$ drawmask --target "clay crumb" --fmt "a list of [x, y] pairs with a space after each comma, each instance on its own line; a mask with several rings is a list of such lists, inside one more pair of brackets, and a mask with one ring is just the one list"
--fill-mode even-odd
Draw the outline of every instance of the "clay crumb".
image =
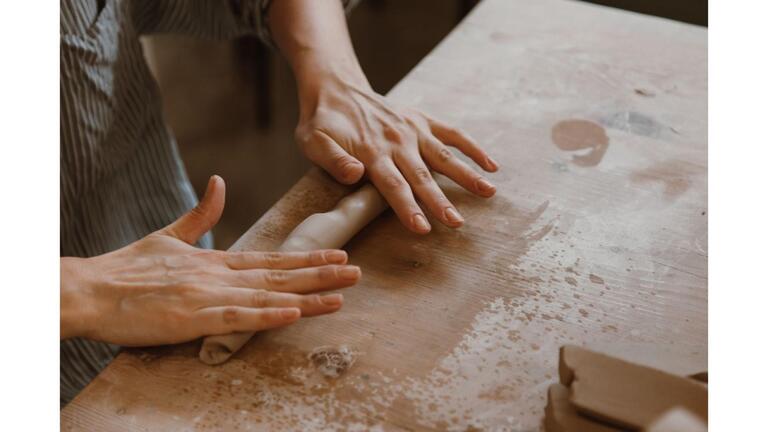
[[646, 89], [641, 88], [638, 88], [634, 89], [635, 94], [646, 97], [654, 97], [655, 93]]
[[341, 345], [339, 346], [321, 346], [314, 349], [309, 353], [308, 358], [321, 374], [328, 378], [336, 378], [344, 373], [354, 364], [358, 353], [349, 348], [347, 345]]

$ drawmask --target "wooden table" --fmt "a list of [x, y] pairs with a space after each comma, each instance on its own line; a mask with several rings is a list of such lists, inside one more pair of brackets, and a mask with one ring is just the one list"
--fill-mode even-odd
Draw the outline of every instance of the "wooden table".
[[[564, 343], [599, 345], [623, 352], [670, 352], [691, 366], [707, 364], [707, 29], [570, 1], [486, 0], [389, 94], [392, 100], [428, 111], [469, 131], [501, 162], [503, 169], [491, 177], [499, 187], [493, 200], [477, 199], [441, 177], [440, 183], [468, 220], [463, 229], [451, 230], [434, 223], [434, 233], [422, 237], [405, 232], [390, 211], [376, 220], [347, 245], [353, 262], [364, 268], [363, 282], [346, 292], [345, 308], [338, 314], [306, 320], [285, 330], [262, 333], [228, 363], [213, 368], [197, 361], [197, 344], [123, 352], [61, 415], [63, 430], [175, 430], [198, 429], [263, 430], [538, 430], [548, 384], [557, 379], [557, 348]], [[317, 171], [311, 171], [237, 242], [237, 249], [272, 249], [307, 215], [330, 208], [348, 190]], [[358, 353], [357, 362], [337, 380], [323, 379], [306, 357], [315, 346], [345, 344]]]

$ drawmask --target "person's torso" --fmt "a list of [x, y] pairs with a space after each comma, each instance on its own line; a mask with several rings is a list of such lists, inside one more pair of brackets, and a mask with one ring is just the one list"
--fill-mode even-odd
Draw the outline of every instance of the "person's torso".
[[196, 200], [181, 163], [172, 137], [163, 121], [160, 93], [146, 62], [134, 20], [131, 0], [61, 0], [60, 73], [61, 112], [60, 117], [60, 196], [61, 254], [66, 255], [88, 256], [109, 251], [131, 242], [168, 223], [192, 206]]
[[86, 193], [125, 162], [142, 140], [169, 140], [167, 133], [163, 129], [160, 136], [150, 127], [152, 122], [162, 121], [160, 95], [145, 61], [137, 33], [132, 23], [130, 1], [106, 0], [101, 6], [97, 0], [61, 1], [61, 163], [62, 173], [72, 182], [70, 186], [76, 194]]

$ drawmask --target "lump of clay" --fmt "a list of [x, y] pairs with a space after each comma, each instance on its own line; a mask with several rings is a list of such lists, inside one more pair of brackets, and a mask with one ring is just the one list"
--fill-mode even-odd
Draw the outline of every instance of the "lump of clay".
[[354, 363], [358, 354], [346, 345], [341, 345], [337, 347], [333, 346], [325, 346], [317, 347], [308, 354], [308, 358], [320, 373], [327, 378], [337, 378], [349, 369]]
[[559, 373], [561, 384], [570, 388], [570, 401], [580, 414], [590, 416], [606, 423], [635, 430], [644, 428], [673, 407], [682, 407], [705, 421], [707, 417], [707, 386], [701, 382], [632, 363], [574, 346], [563, 346], [560, 351]]
[[[297, 226], [284, 241], [279, 250], [284, 252], [307, 251], [318, 249], [331, 249], [340, 248], [350, 240], [353, 236], [387, 208], [388, 204], [372, 184], [368, 184], [339, 201], [335, 208], [328, 212], [313, 214]], [[225, 362], [244, 345], [255, 334], [250, 332], [242, 332], [223, 335], [207, 336], [203, 341], [199, 354], [200, 360], [207, 364], [213, 365]]]

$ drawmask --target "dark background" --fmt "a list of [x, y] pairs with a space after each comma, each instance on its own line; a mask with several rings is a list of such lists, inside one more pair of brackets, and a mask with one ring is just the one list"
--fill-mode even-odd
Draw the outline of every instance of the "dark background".
[[[292, 138], [297, 116], [297, 105], [292, 73], [278, 53], [269, 51], [253, 37], [222, 43], [164, 34], [144, 40], [145, 53], [163, 94], [167, 122], [175, 134], [191, 180], [198, 193], [204, 190], [208, 177], [213, 174], [220, 174], [227, 181], [227, 204], [221, 221], [214, 231], [217, 248], [226, 249], [266, 211], [310, 166], [300, 153]], [[477, 2], [473, 0], [363, 0], [349, 18], [350, 32], [360, 61], [374, 89], [384, 94], [406, 75], [471, 9]], [[707, 26], [707, 0], [597, 0], [591, 2]]]

